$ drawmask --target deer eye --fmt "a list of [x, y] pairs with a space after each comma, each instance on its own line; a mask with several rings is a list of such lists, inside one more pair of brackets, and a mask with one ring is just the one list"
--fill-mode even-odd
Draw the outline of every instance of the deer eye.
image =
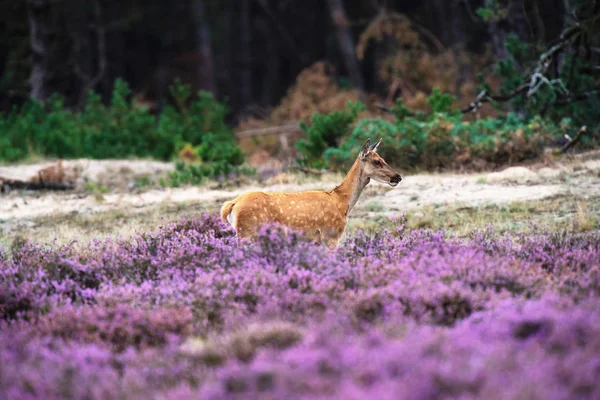
[[377, 160], [375, 160], [374, 163], [375, 166], [380, 168], [381, 166], [382, 168], [382, 164], [381, 161]]

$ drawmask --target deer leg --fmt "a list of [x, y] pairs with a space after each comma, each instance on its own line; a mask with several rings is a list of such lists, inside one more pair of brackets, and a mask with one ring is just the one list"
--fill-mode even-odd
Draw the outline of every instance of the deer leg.
[[338, 245], [338, 239], [336, 238], [330, 238], [332, 239], [328, 239], [325, 243], [327, 247], [331, 250], [334, 250]]

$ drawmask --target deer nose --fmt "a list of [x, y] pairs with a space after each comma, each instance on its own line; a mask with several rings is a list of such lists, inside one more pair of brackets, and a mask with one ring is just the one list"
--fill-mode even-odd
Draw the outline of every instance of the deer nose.
[[395, 175], [392, 179], [391, 177], [391, 182], [396, 183], [398, 183], [402, 181], [402, 179], [400, 175], [401, 174], [399, 174]]

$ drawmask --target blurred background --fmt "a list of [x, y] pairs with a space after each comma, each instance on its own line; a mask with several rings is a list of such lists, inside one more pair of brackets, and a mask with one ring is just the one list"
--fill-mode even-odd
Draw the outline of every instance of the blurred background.
[[[372, 124], [361, 128], [365, 132], [385, 131], [391, 138], [410, 140], [398, 145], [404, 167], [456, 167], [457, 164], [484, 167], [494, 160], [488, 156], [474, 157], [465, 150], [449, 150], [452, 162], [442, 161], [429, 165], [418, 161], [436, 149], [425, 149], [422, 142], [441, 135], [433, 133], [415, 139], [398, 124], [408, 115], [424, 124], [432, 121], [424, 116], [432, 113], [462, 112], [461, 121], [481, 121], [482, 118], [505, 118], [509, 113], [512, 138], [552, 134], [544, 139], [544, 145], [565, 146], [583, 124], [595, 130], [598, 120], [598, 79], [600, 77], [599, 0], [26, 0], [0, 2], [0, 158], [9, 162], [39, 154], [53, 157], [94, 157], [150, 156], [165, 159], [217, 161], [220, 158], [209, 151], [210, 143], [223, 143], [236, 132], [235, 143], [242, 149], [228, 151], [227, 164], [240, 165], [248, 160], [255, 164], [268, 159], [304, 160], [302, 165], [315, 167], [333, 167], [332, 157], [325, 163], [316, 162], [329, 149], [349, 138], [358, 120], [379, 117], [395, 127]], [[486, 131], [487, 139], [472, 138], [472, 131], [463, 148], [467, 149], [489, 139], [490, 132], [497, 132], [506, 120], [488, 120], [477, 132]], [[541, 144], [511, 143], [525, 152], [514, 159], [527, 159]], [[449, 146], [463, 139], [464, 133], [454, 131], [445, 145], [442, 138], [433, 145]], [[317, 129], [311, 119], [316, 113], [330, 117]], [[543, 132], [516, 125], [530, 126], [535, 117]], [[582, 143], [593, 146], [592, 134], [587, 134]]]

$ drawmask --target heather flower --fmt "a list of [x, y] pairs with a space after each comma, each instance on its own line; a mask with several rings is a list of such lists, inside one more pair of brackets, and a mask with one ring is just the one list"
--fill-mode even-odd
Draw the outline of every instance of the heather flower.
[[173, 223], [130, 240], [109, 239], [65, 246], [20, 243], [11, 256], [0, 256], [0, 398], [287, 398], [511, 398], [598, 398], [600, 394], [600, 237], [538, 231], [528, 236], [499, 236], [489, 229], [462, 240], [440, 231], [407, 230], [401, 218], [390, 230], [351, 233], [336, 251], [325, 248], [277, 226], [264, 227], [256, 241], [237, 240], [232, 230], [215, 216], [206, 215]]

